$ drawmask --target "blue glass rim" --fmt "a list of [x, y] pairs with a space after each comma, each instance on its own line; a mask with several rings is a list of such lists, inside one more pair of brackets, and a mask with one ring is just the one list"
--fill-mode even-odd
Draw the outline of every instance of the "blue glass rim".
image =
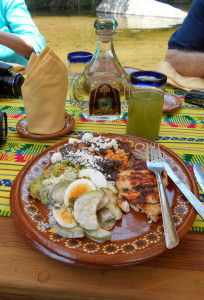
[[[149, 86], [160, 87], [166, 84], [167, 80], [167, 76], [164, 74], [159, 72], [153, 71], [137, 71], [132, 73], [131, 72], [129, 79], [130, 77], [130, 83], [134, 85], [140, 85]], [[146, 78], [149, 77], [151, 78]]]
[[92, 60], [93, 54], [89, 52], [79, 51], [74, 52], [68, 53], [67, 58], [69, 62], [76, 63], [85, 63], [90, 62], [91, 58]]

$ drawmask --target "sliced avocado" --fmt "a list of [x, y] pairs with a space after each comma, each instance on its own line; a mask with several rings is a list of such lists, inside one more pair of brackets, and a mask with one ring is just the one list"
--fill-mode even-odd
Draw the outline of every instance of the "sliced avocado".
[[84, 231], [82, 227], [78, 226], [77, 226], [73, 228], [67, 228], [60, 226], [62, 225], [56, 224], [56, 233], [66, 238], [82, 238], [84, 235]]
[[91, 239], [97, 242], [103, 243], [104, 242], [111, 239], [111, 235], [110, 232], [101, 228], [99, 228], [95, 230], [85, 230], [85, 235]]
[[63, 203], [64, 201], [64, 197], [65, 191], [72, 181], [68, 180], [64, 180], [56, 184], [52, 187], [50, 192], [49, 195], [49, 199], [51, 202], [58, 203]]

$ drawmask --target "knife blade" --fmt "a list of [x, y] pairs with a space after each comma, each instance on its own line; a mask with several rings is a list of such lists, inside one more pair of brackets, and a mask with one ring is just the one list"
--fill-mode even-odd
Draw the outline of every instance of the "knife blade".
[[200, 186], [204, 193], [204, 175], [201, 165], [199, 163], [195, 163], [193, 167], [194, 173], [197, 180]]
[[166, 170], [168, 175], [180, 190], [183, 194], [188, 200], [197, 212], [201, 217], [203, 220], [204, 218], [204, 207], [202, 203], [200, 201], [190, 190], [175, 174], [169, 165], [165, 160], [164, 162], [164, 166]]

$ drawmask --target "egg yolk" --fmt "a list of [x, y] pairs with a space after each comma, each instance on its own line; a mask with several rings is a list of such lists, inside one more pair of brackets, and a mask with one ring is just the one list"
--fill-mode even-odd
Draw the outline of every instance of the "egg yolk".
[[65, 223], [70, 224], [72, 222], [73, 218], [72, 214], [68, 211], [67, 210], [63, 210], [63, 211], [59, 213], [60, 217], [60, 218], [64, 224]]
[[87, 192], [92, 190], [92, 186], [91, 188], [88, 184], [79, 184], [75, 186], [71, 189], [69, 196], [69, 198], [76, 198], [81, 195]]

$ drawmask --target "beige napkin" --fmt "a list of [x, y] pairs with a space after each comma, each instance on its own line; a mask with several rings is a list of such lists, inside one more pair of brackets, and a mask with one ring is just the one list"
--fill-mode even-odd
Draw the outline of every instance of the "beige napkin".
[[204, 90], [204, 78], [196, 77], [189, 77], [183, 76], [176, 72], [174, 68], [167, 62], [165, 61], [163, 61], [158, 63], [155, 69], [155, 71], [161, 72], [167, 75], [167, 83], [173, 86], [174, 87], [181, 89], [185, 91], [189, 91], [193, 89]]
[[49, 47], [45, 47], [38, 57], [34, 52], [30, 58], [28, 64], [28, 73], [22, 88], [22, 94], [24, 102], [25, 111], [28, 127], [28, 132], [35, 134], [50, 134], [55, 133], [63, 129], [65, 125], [65, 107], [68, 84], [68, 71], [66, 66], [59, 58]]
[[18, 73], [24, 75], [26, 72], [26, 68], [25, 66], [14, 63], [0, 61], [0, 62], [8, 64], [13, 66], [12, 72]]

